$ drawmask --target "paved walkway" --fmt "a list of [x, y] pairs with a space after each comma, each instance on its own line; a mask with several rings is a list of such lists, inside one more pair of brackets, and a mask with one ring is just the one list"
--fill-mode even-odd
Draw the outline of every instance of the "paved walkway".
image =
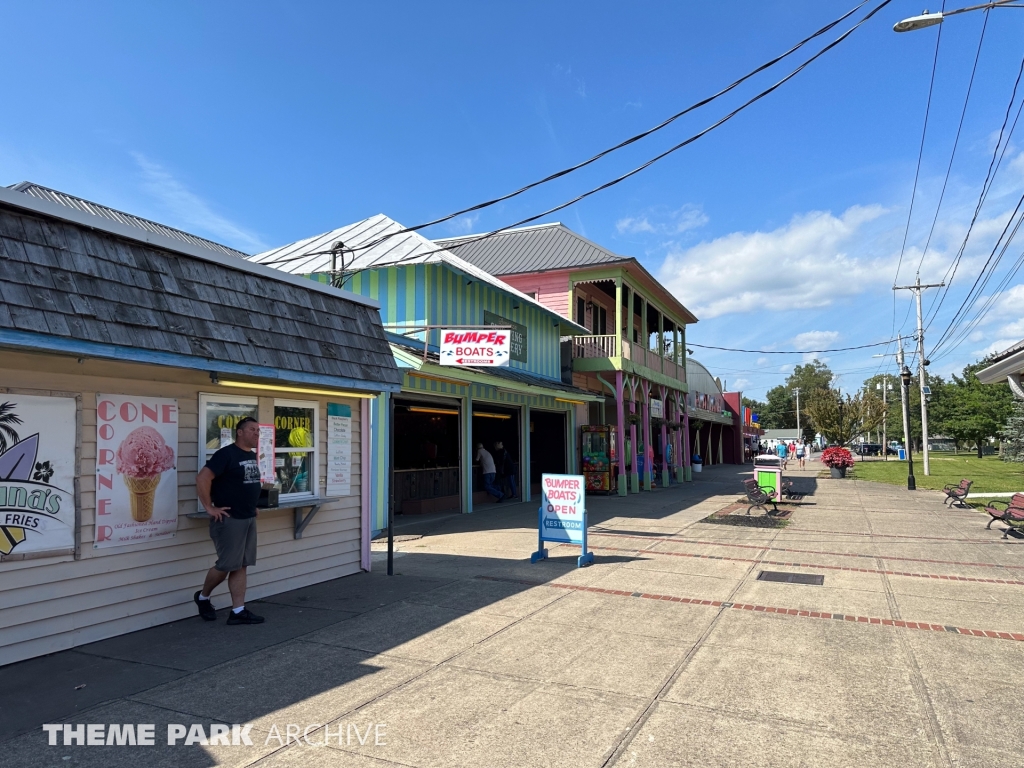
[[[499, 505], [470, 516], [450, 515], [401, 522], [394, 578], [383, 575], [383, 552], [375, 553], [375, 572], [301, 589], [260, 603], [268, 623], [254, 628], [187, 620], [0, 669], [0, 744], [4, 765], [167, 766], [618, 766], [966, 766], [1019, 768], [1024, 762], [1019, 726], [1024, 699], [1024, 544], [984, 527], [987, 518], [973, 511], [946, 510], [938, 495], [856, 481], [816, 479], [817, 462], [806, 473], [789, 472], [808, 493], [783, 529], [749, 528], [702, 521], [737, 501], [741, 468], [708, 468], [692, 483], [630, 498], [589, 498], [594, 567], [573, 568], [578, 548], [556, 547], [551, 561], [530, 565], [536, 515], [533, 505]], [[41, 723], [154, 723], [156, 747], [47, 746]], [[167, 723], [251, 723], [251, 746], [166, 746]], [[759, 581], [762, 570], [822, 574], [823, 586]], [[308, 731], [309, 742], [283, 745], [289, 724]], [[325, 722], [331, 723], [329, 747], [323, 744]]]

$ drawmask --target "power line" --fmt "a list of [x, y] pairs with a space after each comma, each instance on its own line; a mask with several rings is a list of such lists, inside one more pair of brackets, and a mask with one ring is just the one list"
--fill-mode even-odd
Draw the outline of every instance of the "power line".
[[[919, 149], [906, 225], [893, 286], [898, 282], [907, 243], [921, 167], [928, 126], [933, 92], [942, 32], [942, 26], [938, 27], [929, 84], [926, 106]], [[891, 335], [895, 337], [897, 333], [896, 325], [897, 307], [895, 291], [893, 297], [893, 314]], [[899, 331], [905, 326], [910, 312], [910, 308], [900, 326]], [[942, 9], [944, 12], [945, 0], [942, 1]]]
[[858, 5], [797, 43], [783, 53], [762, 64], [712, 95], [694, 103], [669, 117], [653, 127], [626, 139], [613, 146], [599, 152], [586, 160], [550, 174], [543, 178], [528, 184], [514, 191], [454, 212], [430, 221], [389, 233], [389, 237], [413, 232], [446, 222], [458, 217], [490, 207], [518, 196], [534, 188], [566, 176], [591, 164], [621, 149], [631, 145], [663, 129], [687, 114], [700, 108], [727, 94], [749, 79], [773, 66], [791, 55], [807, 44], [844, 21], [864, 6], [870, 0], [863, 0]]
[[[837, 46], [891, 2], [893, 0], [883, 0], [853, 26], [782, 78], [706, 128], [670, 148], [630, 171], [585, 192], [570, 200], [501, 228], [466, 239], [459, 243], [427, 252], [414, 254], [389, 262], [386, 266], [393, 266], [404, 262], [422, 258], [444, 251], [449, 251], [496, 236], [508, 230], [520, 227], [564, 209], [591, 196], [614, 186], [636, 175], [671, 154], [696, 141], [722, 125], [761, 99], [770, 94], [801, 72], [813, 62]], [[369, 242], [347, 250], [353, 251], [370, 249], [397, 235], [409, 232], [411, 228], [402, 228]], [[260, 262], [268, 266], [282, 265], [314, 255], [310, 252], [281, 259]], [[366, 266], [346, 272], [346, 277], [373, 268], [382, 257], [383, 253]]]
[[[922, 253], [917, 272], [919, 276], [935, 229], [950, 176], [972, 90], [989, 17], [990, 9], [986, 9], [975, 57], [955, 138], [936, 209]], [[938, 54], [938, 42], [935, 53]]]
[[[1000, 130], [998, 139], [981, 189], [976, 207], [966, 233], [953, 261], [947, 271], [948, 279], [944, 276], [945, 288], [941, 293], [938, 303], [926, 327], [930, 327], [942, 306], [957, 272], [974, 226], [1000, 167], [1011, 137], [1018, 121], [1024, 101], [1022, 101], [1009, 133], [1006, 135], [1006, 127], [1024, 70], [1024, 58], [1023, 58], [1015, 81]], [[940, 338], [936, 347], [950, 334], [970, 296], [969, 293]]]
[[742, 353], [789, 355], [795, 355], [850, 351], [876, 347], [891, 344], [894, 340], [890, 339], [885, 341], [862, 345], [842, 348], [837, 348], [814, 350], [793, 350], [787, 351], [739, 349], [697, 344], [692, 342], [687, 341], [687, 346], [698, 347], [704, 349]]

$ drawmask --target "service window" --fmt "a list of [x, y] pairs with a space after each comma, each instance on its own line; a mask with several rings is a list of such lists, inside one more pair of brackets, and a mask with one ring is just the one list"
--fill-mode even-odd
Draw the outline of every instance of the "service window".
[[200, 468], [205, 465], [206, 461], [220, 448], [235, 442], [235, 427], [240, 420], [245, 417], [257, 418], [257, 399], [243, 396], [230, 396], [204, 394], [200, 396], [200, 413], [199, 446]]
[[318, 427], [318, 403], [287, 400], [274, 400], [275, 449], [275, 475], [280, 486], [281, 502], [290, 497], [313, 496], [318, 492], [317, 460], [319, 440]]

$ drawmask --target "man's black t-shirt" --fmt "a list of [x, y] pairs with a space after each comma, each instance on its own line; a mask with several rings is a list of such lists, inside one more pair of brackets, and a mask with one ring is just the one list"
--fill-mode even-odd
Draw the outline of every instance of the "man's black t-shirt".
[[206, 465], [215, 475], [211, 488], [211, 500], [216, 507], [227, 507], [232, 518], [244, 519], [256, 516], [256, 507], [261, 489], [260, 471], [256, 452], [240, 449], [235, 443], [220, 449], [211, 456]]

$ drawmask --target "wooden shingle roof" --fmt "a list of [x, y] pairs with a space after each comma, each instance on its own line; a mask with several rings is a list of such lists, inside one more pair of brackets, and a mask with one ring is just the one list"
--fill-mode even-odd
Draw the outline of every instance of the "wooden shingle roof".
[[199, 256], [195, 246], [160, 246], [109, 228], [119, 226], [77, 210], [71, 215], [57, 215], [47, 207], [53, 204], [14, 197], [21, 194], [0, 188], [0, 340], [5, 331], [20, 331], [62, 340], [156, 353], [154, 358], [190, 360], [189, 366], [215, 371], [223, 363], [251, 366], [256, 377], [273, 370], [280, 381], [319, 381], [369, 389], [399, 385], [402, 379], [383, 333], [378, 310], [370, 303], [354, 300], [341, 291], [267, 270], [266, 276], [244, 260], [210, 252]]

